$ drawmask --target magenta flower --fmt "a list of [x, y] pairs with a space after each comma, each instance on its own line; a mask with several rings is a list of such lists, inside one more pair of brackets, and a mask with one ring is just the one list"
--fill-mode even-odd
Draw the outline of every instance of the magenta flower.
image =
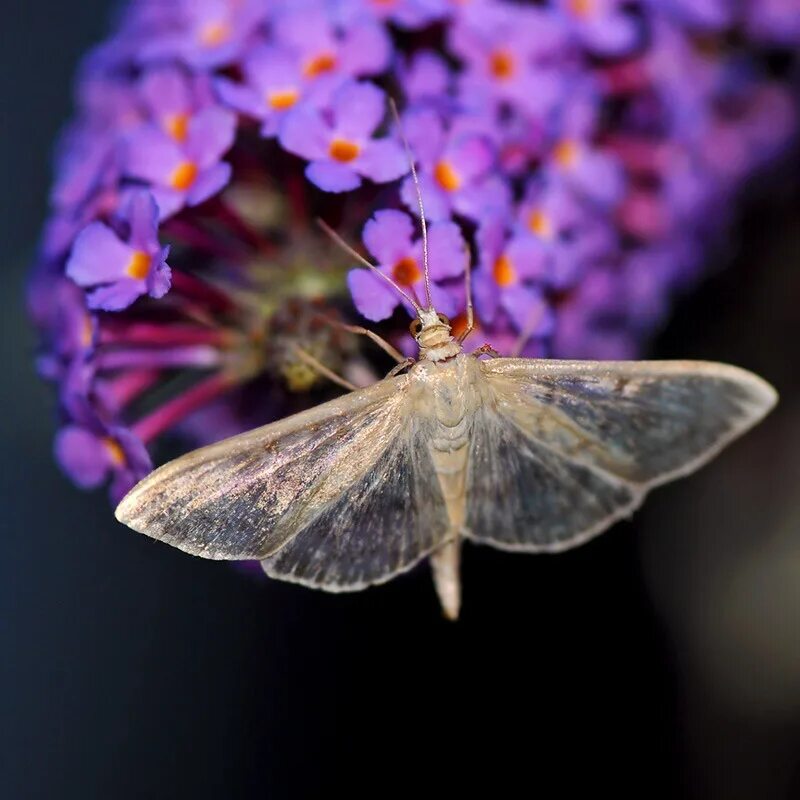
[[372, 84], [350, 82], [339, 88], [332, 99], [331, 112], [329, 116], [310, 106], [302, 106], [287, 114], [280, 129], [279, 140], [283, 147], [310, 162], [306, 169], [307, 178], [324, 191], [333, 192], [349, 191], [361, 185], [362, 177], [367, 177], [379, 184], [397, 179], [408, 171], [406, 157], [400, 144], [389, 138], [373, 138], [386, 113], [385, 94]]
[[200, 112], [188, 121], [184, 139], [180, 142], [152, 124], [145, 125], [129, 137], [124, 156], [125, 171], [128, 176], [149, 182], [162, 220], [173, 215], [185, 205], [195, 206], [220, 191], [230, 180], [231, 166], [220, 159], [233, 145], [236, 122], [235, 116], [226, 110], [210, 107]]
[[[427, 303], [424, 280], [422, 239], [414, 237], [414, 223], [408, 214], [395, 210], [383, 210], [375, 213], [363, 229], [363, 239], [367, 249], [376, 260], [380, 270], [422, 304]], [[452, 284], [451, 279], [462, 277], [468, 262], [468, 250], [459, 226], [449, 222], [438, 222], [429, 227], [429, 269], [432, 299], [438, 311], [446, 315], [453, 315], [463, 303], [463, 280]], [[403, 299], [391, 286], [368, 270], [358, 268], [348, 274], [348, 283], [355, 305], [363, 316], [373, 321], [388, 319]]]
[[125, 219], [130, 234], [124, 240], [109, 226], [101, 222], [93, 222], [78, 235], [66, 266], [66, 273], [77, 285], [91, 289], [86, 298], [90, 308], [114, 311], [125, 308], [145, 293], [154, 298], [160, 298], [169, 290], [171, 274], [166, 259], [170, 248], [160, 246], [158, 238], [158, 209], [152, 196], [147, 191], [136, 191], [131, 196]]

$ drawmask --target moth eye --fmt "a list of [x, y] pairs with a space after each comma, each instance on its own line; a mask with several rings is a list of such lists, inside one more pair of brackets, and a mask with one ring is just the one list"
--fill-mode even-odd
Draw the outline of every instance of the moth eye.
[[412, 336], [417, 337], [421, 329], [421, 323], [418, 318], [411, 321], [409, 329]]
[[440, 322], [441, 322], [445, 325], [450, 326], [450, 320], [444, 315], [440, 313], [437, 314], [437, 315]]

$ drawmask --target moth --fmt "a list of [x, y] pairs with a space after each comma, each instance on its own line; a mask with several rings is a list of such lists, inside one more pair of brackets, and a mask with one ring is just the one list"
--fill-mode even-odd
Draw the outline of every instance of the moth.
[[[731, 365], [693, 361], [582, 361], [495, 357], [488, 345], [467, 354], [462, 346], [474, 323], [467, 269], [467, 328], [454, 338], [449, 320], [435, 309], [430, 298], [424, 209], [419, 195], [427, 302], [423, 304], [392, 283], [415, 311], [411, 332], [419, 348], [417, 360], [405, 360], [387, 342], [378, 341], [401, 362], [387, 378], [301, 413], [195, 451], [162, 466], [136, 485], [115, 509], [118, 521], [191, 554], [211, 559], [258, 559], [268, 576], [332, 592], [354, 591], [385, 582], [429, 557], [444, 615], [455, 620], [460, 608], [459, 550], [464, 539], [520, 553], [553, 553], [580, 545], [634, 511], [651, 488], [694, 471], [770, 412], [777, 399], [776, 391], [758, 376]], [[382, 278], [393, 282], [327, 229], [340, 244]]]

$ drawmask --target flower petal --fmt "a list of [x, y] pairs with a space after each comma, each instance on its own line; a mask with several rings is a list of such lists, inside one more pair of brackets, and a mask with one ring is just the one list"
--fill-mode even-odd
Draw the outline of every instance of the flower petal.
[[390, 267], [399, 260], [408, 255], [412, 245], [412, 240], [414, 233], [414, 223], [408, 214], [398, 210], [390, 209], [378, 210], [364, 227], [362, 237], [367, 249], [380, 264]]
[[219, 192], [223, 188], [230, 182], [232, 171], [231, 165], [226, 162], [219, 162], [204, 172], [200, 174], [186, 197], [187, 204], [191, 206], [198, 205]]
[[[428, 175], [422, 174], [419, 177], [420, 190], [423, 200], [426, 219], [432, 221], [449, 219], [451, 212], [450, 197], [440, 189]], [[419, 216], [419, 209], [416, 190], [414, 185], [413, 178], [410, 176], [403, 181], [401, 188], [401, 197], [405, 205], [415, 216]]]
[[117, 235], [105, 223], [95, 222], [85, 228], [77, 237], [66, 266], [66, 274], [80, 286], [89, 286], [117, 280], [124, 277], [134, 252], [133, 248], [121, 241]]
[[370, 137], [382, 121], [386, 113], [386, 101], [384, 92], [370, 82], [348, 82], [335, 92], [332, 102], [334, 115], [336, 120], [335, 131], [337, 135], [347, 139], [361, 139]]
[[322, 160], [311, 162], [307, 167], [305, 173], [309, 180], [324, 191], [336, 193], [352, 190], [361, 185], [361, 179], [356, 172], [347, 165], [332, 161]]
[[312, 160], [327, 157], [330, 132], [318, 111], [308, 106], [300, 106], [287, 113], [280, 126], [278, 135], [280, 143], [286, 150], [308, 160]]
[[237, 120], [236, 115], [225, 109], [211, 106], [193, 117], [189, 125], [188, 136], [186, 143], [186, 152], [201, 170], [212, 166], [232, 147], [235, 137]]
[[400, 301], [400, 295], [380, 278], [367, 270], [363, 269], [353, 269], [348, 274], [347, 281], [355, 306], [362, 315], [373, 322], [378, 322], [391, 316]]
[[137, 189], [131, 192], [127, 199], [127, 205], [125, 216], [130, 226], [130, 232], [129, 243], [134, 249], [153, 254], [159, 250], [158, 234], [159, 213], [157, 204], [150, 191]]
[[240, 113], [259, 119], [267, 115], [268, 109], [264, 101], [251, 87], [237, 83], [227, 78], [217, 78], [214, 82], [214, 88], [219, 99], [226, 106]]
[[126, 142], [123, 159], [125, 171], [128, 175], [162, 185], [168, 184], [170, 174], [186, 159], [177, 143], [154, 126], [143, 126], [129, 136]]
[[372, 75], [382, 72], [388, 65], [392, 50], [391, 42], [384, 27], [370, 21], [365, 21], [351, 27], [345, 32], [340, 51], [341, 64], [343, 71], [353, 76]]
[[462, 276], [468, 263], [469, 253], [460, 226], [453, 222], [444, 221], [435, 223], [430, 227], [428, 239], [429, 251], [429, 266], [432, 279], [437, 280]]
[[87, 303], [90, 309], [109, 311], [120, 311], [130, 306], [133, 302], [146, 293], [146, 281], [129, 278], [123, 278], [107, 285], [98, 287], [87, 294]]
[[55, 442], [55, 455], [58, 462], [73, 481], [83, 488], [95, 488], [103, 482], [111, 466], [106, 448], [97, 436], [85, 429], [77, 426], [67, 426], [58, 432]]
[[365, 147], [361, 155], [353, 162], [353, 166], [362, 174], [377, 183], [383, 183], [396, 180], [409, 172], [410, 167], [406, 154], [400, 144], [393, 140], [388, 138], [370, 141]]

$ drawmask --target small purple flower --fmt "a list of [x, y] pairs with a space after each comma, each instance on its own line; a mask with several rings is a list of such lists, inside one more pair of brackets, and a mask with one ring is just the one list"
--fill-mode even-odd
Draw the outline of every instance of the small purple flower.
[[573, 88], [571, 97], [565, 104], [554, 127], [557, 134], [545, 159], [543, 172], [546, 177], [552, 174], [556, 180], [562, 180], [584, 196], [603, 206], [609, 206], [620, 201], [626, 188], [625, 177], [621, 163], [613, 153], [602, 149], [595, 142], [602, 103], [602, 98], [598, 86], [592, 82], [588, 81]]
[[529, 183], [524, 197], [517, 210], [517, 225], [542, 243], [549, 255], [548, 284], [560, 290], [572, 285], [580, 279], [588, 265], [601, 258], [609, 257], [617, 252], [618, 242], [616, 234], [592, 207], [586, 205], [568, 185], [556, 180], [537, 180]]
[[45, 332], [45, 347], [37, 362], [39, 373], [46, 379], [59, 381], [64, 377], [67, 365], [74, 360], [88, 356], [96, 344], [97, 336], [97, 321], [88, 309], [83, 291], [72, 282], [60, 275], [53, 274], [52, 269], [39, 268], [28, 288], [28, 309], [37, 326]]
[[242, 64], [243, 84], [222, 77], [215, 82], [219, 97], [228, 107], [260, 121], [262, 135], [269, 137], [276, 135], [279, 124], [287, 111], [296, 106], [309, 91], [309, 81], [303, 77], [299, 59], [288, 52], [271, 46], [263, 46], [250, 51]]
[[640, 43], [642, 36], [641, 27], [635, 16], [627, 10], [625, 0], [557, 0], [556, 6], [562, 14], [567, 28], [583, 46], [595, 53], [605, 56], [619, 56], [629, 53]]
[[439, 105], [449, 96], [452, 80], [452, 73], [446, 61], [434, 51], [428, 50], [423, 50], [415, 53], [407, 59], [400, 74], [404, 93], [409, 104], [417, 104], [431, 101], [434, 105]]
[[383, 21], [389, 20], [401, 28], [412, 30], [423, 27], [440, 18], [447, 12], [448, 0], [340, 0], [339, 13], [346, 19], [358, 18], [360, 16], [372, 15], [377, 19]]
[[[426, 301], [422, 239], [414, 237], [414, 226], [412, 218], [402, 211], [388, 209], [376, 212], [363, 229], [363, 240], [368, 250], [376, 260], [381, 271], [423, 305]], [[429, 270], [432, 300], [438, 311], [452, 317], [464, 302], [462, 282], [450, 288], [446, 282], [463, 275], [468, 262], [468, 250], [459, 226], [451, 222], [438, 222], [430, 226], [428, 235], [429, 255]], [[373, 321], [387, 319], [403, 301], [399, 293], [377, 276], [365, 269], [353, 269], [348, 276], [348, 283], [355, 305], [363, 316]]]
[[[59, 148], [54, 189], [29, 293], [30, 311], [40, 331], [39, 371], [55, 385], [65, 429], [59, 438], [59, 458], [81, 485], [94, 485], [111, 475], [116, 496], [151, 467], [144, 452], [169, 431], [194, 446], [306, 408], [315, 398], [301, 394], [320, 380], [292, 361], [297, 343], [354, 383], [368, 382], [371, 368], [355, 339], [321, 320], [348, 312], [338, 269], [342, 256], [326, 247], [311, 221], [319, 215], [349, 239], [373, 209], [382, 208], [364, 228], [364, 242], [385, 275], [425, 303], [421, 242], [412, 222], [419, 211], [401, 138], [386, 115], [384, 91], [396, 96], [419, 174], [430, 230], [432, 299], [460, 334], [465, 325], [464, 267], [471, 252], [478, 263], [472, 275], [479, 333], [471, 340], [532, 357], [634, 357], [670, 306], [672, 296], [702, 276], [705, 247], [731, 221], [742, 185], [780, 153], [799, 126], [795, 86], [800, 20], [792, 0], [261, 0], [130, 0], [119, 10], [115, 32], [84, 58], [76, 85], [77, 113]], [[417, 343], [402, 331], [401, 297], [372, 272], [356, 268], [347, 279], [355, 305], [370, 320], [386, 319], [385, 334], [411, 354]], [[163, 239], [175, 242], [167, 267]]]
[[143, 477], [152, 470], [152, 463], [142, 441], [127, 429], [117, 426], [106, 426], [98, 421], [89, 426], [69, 425], [61, 429], [56, 437], [55, 448], [56, 459], [67, 474], [80, 487], [88, 489], [99, 487], [110, 475], [112, 479], [110, 490], [112, 501], [117, 502]]
[[329, 116], [308, 105], [300, 106], [287, 114], [280, 128], [279, 141], [284, 148], [310, 161], [306, 169], [306, 177], [326, 192], [342, 192], [354, 189], [361, 185], [363, 175], [379, 184], [395, 180], [408, 171], [408, 165], [402, 147], [391, 138], [374, 139], [373, 135], [385, 116], [385, 94], [372, 84], [351, 82], [344, 85], [334, 94]]
[[756, 37], [764, 40], [769, 43], [776, 43], [791, 47], [800, 41], [800, 17], [796, 0], [750, 0], [746, 5], [745, 13], [748, 27]]
[[66, 273], [77, 285], [92, 289], [86, 297], [90, 308], [116, 311], [125, 308], [145, 293], [154, 298], [162, 297], [170, 288], [170, 270], [165, 261], [170, 248], [160, 246], [158, 239], [158, 209], [152, 196], [147, 191], [136, 191], [131, 195], [125, 219], [130, 230], [126, 242], [109, 226], [101, 222], [93, 222], [78, 235], [66, 266]]
[[260, 25], [267, 16], [267, 4], [256, 0], [176, 0], [173, 14], [166, 14], [155, 32], [143, 37], [138, 48], [137, 56], [144, 62], [162, 62], [166, 59], [177, 57], [189, 66], [196, 68], [208, 68], [232, 63], [242, 53]]
[[369, 18], [360, 17], [337, 25], [328, 9], [319, 8], [315, 2], [308, 8], [292, 6], [291, 10], [277, 13], [273, 21], [274, 41], [278, 46], [291, 52], [297, 57], [302, 77], [315, 85], [317, 93], [329, 95], [344, 82], [354, 78], [370, 76], [382, 72], [388, 65], [392, 52], [392, 45], [384, 27]]
[[179, 142], [155, 125], [145, 125], [130, 136], [125, 149], [124, 163], [127, 176], [150, 182], [152, 193], [158, 205], [161, 219], [165, 219], [180, 210], [184, 205], [195, 206], [220, 191], [230, 180], [231, 166], [220, 160], [233, 144], [236, 127], [236, 115], [222, 108], [210, 107], [196, 114], [188, 123], [184, 141]]
[[518, 7], [508, 4], [495, 4], [484, 12], [464, 16], [450, 29], [448, 42], [451, 49], [464, 62], [464, 70], [459, 81], [459, 97], [467, 107], [480, 108], [492, 103], [504, 103], [525, 111], [529, 116], [540, 117], [549, 114], [567, 90], [564, 74], [553, 67], [553, 63], [565, 41], [563, 28], [557, 16], [547, 9]]
[[479, 258], [479, 267], [475, 276], [476, 305], [479, 318], [485, 324], [493, 324], [501, 310], [507, 314], [517, 331], [525, 331], [532, 337], [548, 335], [551, 331], [553, 322], [552, 312], [543, 295], [543, 291], [549, 271], [547, 250], [543, 244], [532, 235], [519, 232], [508, 238], [505, 221], [498, 218], [489, 218], [479, 226], [476, 236]]
[[142, 102], [150, 120], [156, 124], [166, 134], [177, 142], [182, 143], [187, 141], [192, 120], [199, 112], [213, 104], [213, 98], [209, 82], [199, 77], [194, 77], [175, 67], [159, 67], [148, 71], [140, 81], [139, 90]]
[[[510, 195], [506, 182], [490, 173], [495, 162], [495, 153], [490, 140], [484, 136], [468, 132], [461, 133], [457, 130], [446, 132], [439, 114], [431, 109], [422, 109], [405, 114], [404, 127], [412, 152], [420, 165], [419, 180], [427, 217], [433, 220], [448, 219], [453, 211], [475, 221], [491, 213], [502, 214], [510, 206]], [[418, 214], [417, 197], [412, 177], [408, 176], [401, 188], [401, 197], [409, 209]]]

